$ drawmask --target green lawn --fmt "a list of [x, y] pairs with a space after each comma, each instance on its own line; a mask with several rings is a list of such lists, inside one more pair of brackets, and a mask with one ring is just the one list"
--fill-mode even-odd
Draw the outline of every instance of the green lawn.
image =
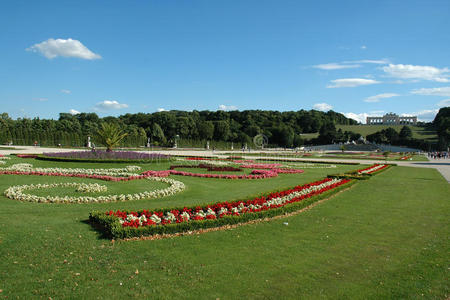
[[[366, 136], [390, 127], [394, 128], [398, 133], [404, 125], [336, 125], [336, 129], [342, 129], [342, 131], [352, 131], [356, 133], [360, 133], [362, 136]], [[413, 134], [413, 138], [423, 139], [428, 141], [433, 142], [437, 141], [437, 135], [435, 131], [420, 126], [408, 125], [411, 129]]]
[[[448, 297], [449, 209], [448, 201], [449, 185], [435, 169], [394, 167], [366, 181], [361, 181], [348, 190], [306, 212], [295, 216], [218, 232], [153, 241], [112, 242], [102, 238], [86, 221], [91, 210], [134, 209], [202, 204], [242, 198], [279, 188], [284, 188], [323, 178], [326, 174], [358, 169], [363, 166], [339, 166], [334, 169], [306, 169], [304, 174], [281, 175], [276, 178], [261, 180], [226, 180], [171, 176], [186, 183], [186, 191], [168, 198], [106, 204], [38, 204], [17, 202], [0, 195], [0, 297], [17, 298], [29, 298], [33, 296], [44, 298], [120, 298], [127, 296], [135, 298], [170, 299], [176, 298], [225, 299], [268, 298], [286, 299], [347, 298], [407, 299], [414, 298], [442, 299]], [[32, 176], [0, 175], [0, 192], [12, 185], [39, 182], [75, 181], [74, 179]], [[138, 188], [139, 182], [134, 180], [134, 188], [122, 182], [124, 190]], [[36, 165], [47, 166], [57, 163], [31, 161]], [[164, 170], [168, 164], [145, 166]], [[94, 164], [75, 164], [90, 168]], [[72, 164], [56, 164], [66, 167]], [[95, 180], [85, 181], [105, 183]], [[106, 167], [119, 167], [115, 164]]]

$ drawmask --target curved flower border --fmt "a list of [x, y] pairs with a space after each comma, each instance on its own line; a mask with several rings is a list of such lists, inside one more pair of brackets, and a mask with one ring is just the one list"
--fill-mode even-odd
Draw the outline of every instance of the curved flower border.
[[[5, 190], [4, 195], [8, 198], [15, 200], [42, 203], [97, 203], [106, 202], [129, 201], [165, 197], [183, 191], [185, 187], [184, 183], [173, 179], [158, 177], [149, 177], [146, 179], [150, 180], [168, 183], [171, 185], [167, 188], [151, 191], [145, 191], [140, 193], [130, 194], [110, 195], [93, 197], [89, 196], [82, 196], [78, 197], [66, 196], [62, 197], [58, 196], [39, 196], [23, 193], [24, 191], [38, 189], [43, 189], [59, 187], [68, 187], [85, 188], [86, 183], [63, 183], [41, 184], [37, 184], [12, 186]], [[92, 190], [92, 185], [89, 190], [97, 192], [102, 190]], [[97, 186], [101, 187], [103, 186], [99, 185]]]
[[290, 203], [297, 202], [332, 189], [350, 181], [347, 179], [334, 179], [326, 178], [326, 179], [316, 182], [280, 192], [272, 193], [265, 197], [256, 198], [248, 201], [223, 202], [204, 207], [186, 208], [182, 210], [156, 211], [151, 212], [147, 210], [140, 212], [123, 212], [119, 210], [115, 212], [111, 211], [105, 213], [110, 216], [116, 216], [123, 227], [136, 227], [162, 225], [195, 221], [201, 220], [222, 218], [226, 216], [238, 216], [244, 214], [258, 212], [281, 207]]

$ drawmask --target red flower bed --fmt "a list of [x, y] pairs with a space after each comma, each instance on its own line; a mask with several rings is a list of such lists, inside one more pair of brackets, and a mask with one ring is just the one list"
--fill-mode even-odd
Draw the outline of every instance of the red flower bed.
[[[179, 223], [200, 220], [221, 218], [225, 216], [234, 215], [240, 215], [268, 210], [282, 207], [288, 204], [301, 201], [305, 199], [322, 193], [342, 185], [350, 181], [349, 179], [333, 179], [327, 178], [322, 180], [304, 185], [300, 185], [293, 188], [279, 192], [275, 192], [268, 195], [244, 201], [227, 202], [227, 201], [201, 207], [200, 206], [180, 209], [174, 209], [169, 211], [157, 210], [155, 211], [145, 210], [137, 212], [135, 211], [128, 212], [119, 210], [106, 212], [107, 216], [115, 216], [121, 219], [122, 227], [139, 227], [171, 224], [172, 223]], [[301, 191], [305, 191], [304, 195]]]
[[208, 160], [210, 159], [199, 157], [186, 157], [186, 160], [195, 160], [193, 161], [200, 160]]
[[20, 158], [37, 158], [38, 155], [34, 154], [17, 154], [16, 156]]

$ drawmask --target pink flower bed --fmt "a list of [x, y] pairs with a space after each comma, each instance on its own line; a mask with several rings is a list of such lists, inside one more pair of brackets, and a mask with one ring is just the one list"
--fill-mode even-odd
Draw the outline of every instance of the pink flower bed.
[[261, 169], [273, 169], [282, 166], [282, 164], [274, 163], [276, 164], [243, 164], [239, 166], [243, 168]]
[[142, 173], [141, 175], [146, 176], [151, 176], [166, 177], [170, 175], [175, 175], [196, 177], [205, 178], [233, 179], [261, 179], [268, 178], [277, 177], [279, 173], [286, 174], [296, 174], [303, 173], [303, 170], [293, 169], [257, 169], [252, 171], [250, 175], [243, 175], [221, 174], [209, 174], [197, 173], [181, 171], [174, 170], [154, 171], [150, 170]]

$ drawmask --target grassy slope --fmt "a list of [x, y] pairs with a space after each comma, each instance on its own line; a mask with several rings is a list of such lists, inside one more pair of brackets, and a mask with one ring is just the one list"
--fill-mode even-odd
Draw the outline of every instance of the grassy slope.
[[[394, 128], [398, 133], [404, 125], [336, 125], [336, 129], [342, 129], [342, 131], [352, 131], [356, 133], [360, 133], [363, 137], [390, 127]], [[415, 126], [411, 125], [410, 127], [412, 131], [414, 138], [422, 139], [430, 141], [436, 141], [437, 137], [436, 132], [427, 129], [423, 127]]]
[[[337, 298], [416, 298], [423, 294], [428, 298], [444, 298], [448, 292], [446, 256], [450, 249], [446, 239], [450, 234], [448, 224], [449, 206], [446, 196], [450, 191], [448, 183], [434, 170], [395, 167], [364, 182], [307, 212], [293, 217], [254, 225], [244, 226], [234, 230], [155, 241], [119, 242], [114, 244], [102, 239], [85, 221], [91, 209], [159, 207], [165, 205], [197, 204], [242, 197], [279, 186], [291, 186], [297, 183], [310, 181], [336, 169], [309, 170], [301, 175], [284, 175], [278, 178], [260, 181], [225, 181], [183, 177], [176, 177], [187, 184], [188, 190], [181, 194], [164, 199], [123, 203], [88, 205], [54, 205], [22, 203], [0, 197], [0, 278], [1, 295], [28, 297], [32, 295], [57, 297], [92, 298], [96, 297], [143, 296], [147, 298], [251, 298]], [[45, 177], [3, 176], [0, 182], [0, 191], [12, 184], [33, 181]]]

